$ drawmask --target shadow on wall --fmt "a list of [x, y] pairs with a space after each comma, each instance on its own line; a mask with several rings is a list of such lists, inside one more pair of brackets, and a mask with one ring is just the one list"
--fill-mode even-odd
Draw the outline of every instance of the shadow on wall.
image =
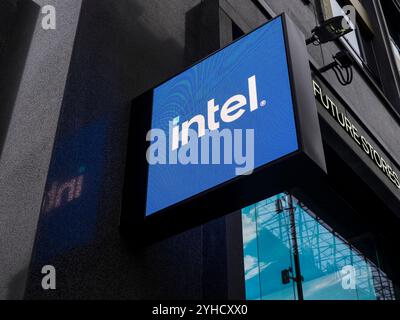
[[[173, 39], [161, 30], [185, 26], [185, 13], [181, 1], [170, 2], [156, 1], [159, 10], [164, 10], [165, 18], [161, 21], [153, 15], [154, 7], [144, 0], [85, 0], [82, 5], [81, 14], [59, 122], [57, 135], [48, 176], [25, 296], [28, 299], [72, 299], [113, 298], [135, 299], [168, 298], [194, 299], [202, 297], [202, 227], [194, 229], [134, 253], [120, 240], [119, 229], [120, 207], [130, 103], [133, 97], [181, 70], [185, 64], [185, 49], [178, 45], [179, 41], [183, 43], [186, 39]], [[41, 287], [41, 267], [46, 264], [53, 265], [57, 272], [57, 290], [43, 291]], [[193, 0], [193, 7], [201, 2]]]
[[12, 280], [8, 285], [7, 295], [6, 299], [9, 300], [16, 300], [21, 299], [21, 292], [24, 292], [25, 287], [27, 278], [27, 271], [28, 267], [27, 267], [23, 269], [20, 272], [14, 276]]
[[205, 57], [220, 48], [221, 41], [219, 33], [220, 31], [220, 17], [219, 19], [220, 12], [219, 1], [211, 0], [207, 0], [194, 7], [186, 13], [185, 26], [185, 61], [188, 66]]
[[19, 89], [22, 76], [33, 35], [40, 8], [38, 5], [31, 1], [19, 0], [14, 1], [2, 1], [0, 4], [0, 99], [1, 103], [0, 108], [0, 157], [1, 155], [9, 124], [10, 119]]

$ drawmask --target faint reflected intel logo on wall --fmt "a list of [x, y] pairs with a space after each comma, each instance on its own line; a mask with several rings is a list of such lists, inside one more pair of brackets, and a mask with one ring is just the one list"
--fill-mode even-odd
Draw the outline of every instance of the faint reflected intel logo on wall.
[[77, 247], [87, 245], [94, 239], [98, 210], [100, 206], [105, 153], [104, 148], [107, 136], [108, 119], [102, 118], [62, 137], [58, 137], [55, 144], [44, 196], [38, 228], [35, 255], [32, 262], [36, 265], [53, 264], [52, 259], [56, 256], [64, 254], [70, 250]]
[[50, 190], [46, 193], [44, 201], [44, 211], [49, 212], [53, 210], [61, 207], [81, 197], [83, 191], [84, 181], [84, 177], [85, 167], [82, 167], [78, 170], [80, 171], [80, 175], [72, 178], [65, 181], [56, 181], [52, 183]]

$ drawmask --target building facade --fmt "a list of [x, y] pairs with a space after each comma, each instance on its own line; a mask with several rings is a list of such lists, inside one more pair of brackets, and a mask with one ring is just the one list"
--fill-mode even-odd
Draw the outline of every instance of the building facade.
[[[0, 299], [279, 299], [390, 300], [398, 298], [400, 293], [400, 260], [398, 253], [400, 222], [400, 33], [396, 21], [400, 16], [399, 0], [150, 0], [113, 0], [27, 1], [3, 0], [1, 6], [0, 40], [2, 73], [1, 77], [0, 186]], [[319, 118], [327, 171], [323, 185], [303, 190], [300, 182], [256, 203], [148, 246], [135, 247], [121, 235], [120, 228], [122, 193], [126, 164], [127, 144], [132, 99], [277, 16], [284, 12], [308, 39], [314, 28], [330, 18], [340, 15], [348, 16], [355, 30], [341, 38], [324, 44], [312, 43], [307, 46], [313, 93]], [[337, 69], [323, 70], [339, 51], [348, 52], [353, 61], [351, 83], [345, 85]], [[44, 290], [42, 268], [47, 265], [55, 266], [57, 289]], [[44, 5], [52, 5], [56, 11], [56, 29], [44, 30]]]

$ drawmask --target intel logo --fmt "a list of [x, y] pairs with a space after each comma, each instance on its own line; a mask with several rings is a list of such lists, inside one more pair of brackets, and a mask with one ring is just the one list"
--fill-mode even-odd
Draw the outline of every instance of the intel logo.
[[228, 99], [220, 106], [214, 98], [205, 103], [206, 115], [198, 114], [180, 124], [180, 115], [169, 122], [169, 132], [156, 128], [149, 131], [146, 140], [151, 142], [146, 154], [148, 163], [152, 165], [173, 165], [177, 164], [186, 165], [207, 165], [211, 164], [218, 165], [224, 164], [228, 165], [237, 164], [236, 175], [246, 175], [251, 174], [254, 168], [254, 128], [246, 129], [233, 129], [223, 128], [223, 123], [232, 123], [238, 120], [247, 112], [253, 112], [267, 105], [266, 99], [259, 101], [256, 74], [247, 79], [248, 95], [238, 94], [234, 95]]
[[[172, 124], [172, 150], [175, 150], [179, 148], [179, 141], [181, 140], [181, 145], [184, 146], [189, 142], [189, 130], [192, 125], [196, 124], [198, 129], [198, 137], [200, 138], [206, 135], [207, 128], [210, 131], [214, 131], [220, 129], [220, 123], [216, 118], [217, 111], [220, 111], [220, 120], [225, 123], [231, 123], [242, 117], [247, 110], [243, 108], [248, 104], [247, 97], [241, 94], [237, 94], [229, 98], [221, 107], [216, 103], [215, 99], [212, 99], [207, 102], [207, 118], [201, 114], [194, 116], [191, 120], [183, 122], [181, 128], [179, 125], [180, 116], [173, 119]], [[256, 76], [254, 75], [248, 78], [248, 86], [249, 108], [250, 112], [256, 111], [260, 105], [262, 107], [266, 106], [266, 100], [258, 101], [257, 90]]]

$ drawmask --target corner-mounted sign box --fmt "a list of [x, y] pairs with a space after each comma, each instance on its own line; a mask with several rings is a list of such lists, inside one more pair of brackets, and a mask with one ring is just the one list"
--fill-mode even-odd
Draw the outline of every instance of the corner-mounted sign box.
[[316, 106], [313, 95], [311, 75], [304, 37], [285, 15], [281, 15], [199, 62], [193, 66], [133, 100], [126, 165], [121, 227], [124, 234], [137, 240], [154, 241], [235, 211], [278, 192], [310, 183], [326, 170]]

